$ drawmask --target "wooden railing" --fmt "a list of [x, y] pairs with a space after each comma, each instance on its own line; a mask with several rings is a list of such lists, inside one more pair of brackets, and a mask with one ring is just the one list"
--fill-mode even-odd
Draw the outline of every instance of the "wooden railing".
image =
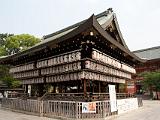
[[66, 101], [45, 101], [44, 104], [44, 116], [54, 116], [58, 117], [56, 116], [62, 117], [63, 115], [63, 118], [82, 119], [104, 118], [110, 115], [117, 114], [117, 112], [115, 112], [111, 113], [110, 109], [110, 105], [109, 101], [96, 101], [96, 113], [82, 113], [82, 102]]
[[17, 99], [11, 98], [9, 99], [3, 99], [2, 102], [2, 107], [4, 108], [8, 108], [14, 110], [15, 110], [26, 113], [27, 112], [34, 114], [33, 113], [40, 115], [51, 117], [57, 117], [64, 118], [77, 119], [94, 118], [104, 118], [110, 115], [117, 114], [117, 112], [111, 113], [110, 110], [110, 105], [109, 101], [96, 101], [96, 113], [82, 113], [82, 102], [70, 101], [55, 101], [51, 100], [43, 101], [27, 99], [28, 100]]
[[41, 101], [33, 100], [29, 99], [23, 100], [24, 99], [11, 98], [7, 98], [9, 99], [4, 98], [3, 100], [2, 98], [2, 107], [7, 108], [13, 109], [16, 110], [24, 111], [28, 112], [41, 113], [42, 109], [41, 111], [42, 106], [41, 103], [42, 105]]
[[28, 98], [29, 94], [28, 96], [28, 93], [20, 93], [16, 92], [14, 93], [13, 91], [12, 93], [8, 93], [8, 98]]
[[[39, 99], [42, 100], [57, 100], [72, 101], [98, 101], [105, 100], [109, 100], [109, 93], [89, 93], [89, 91], [86, 95], [85, 97], [84, 94], [85, 93], [46, 93]], [[122, 93], [116, 93], [117, 99], [119, 99], [132, 98], [136, 96], [134, 94]]]
[[77, 106], [77, 102], [73, 101], [59, 101], [47, 100], [49, 101], [44, 101], [43, 104], [43, 110], [44, 116], [59, 117], [74, 118], [76, 118], [76, 114], [78, 111], [76, 110]]
[[[26, 113], [27, 112], [33, 114], [34, 112], [36, 116], [37, 114], [43, 116], [65, 118], [72, 120], [70, 119], [93, 119], [93, 118], [97, 119], [101, 118], [105, 118], [108, 116], [117, 114], [117, 112], [111, 112], [110, 109], [110, 104], [109, 100], [99, 101], [95, 101], [96, 105], [96, 112], [94, 113], [82, 113], [82, 106], [83, 102], [77, 101], [72, 101], [48, 100], [36, 100], [28, 99], [24, 100], [16, 98], [3, 98], [2, 101], [2, 107], [10, 109], [15, 110]], [[137, 97], [139, 107], [143, 105], [142, 103], [142, 99], [138, 98]]]

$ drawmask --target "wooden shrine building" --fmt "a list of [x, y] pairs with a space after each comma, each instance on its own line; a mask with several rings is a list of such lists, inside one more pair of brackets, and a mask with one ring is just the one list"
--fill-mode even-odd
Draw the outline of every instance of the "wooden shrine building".
[[129, 50], [121, 34], [116, 16], [112, 9], [108, 9], [108, 10], [104, 12], [97, 15], [93, 15], [87, 19], [83, 21], [51, 34], [44, 36], [41, 42], [25, 51], [9, 56], [0, 59], [0, 64], [10, 64], [11, 66], [10, 73], [16, 78], [20, 80], [26, 92], [30, 93], [30, 96], [42, 96], [45, 92], [58, 93], [82, 93], [85, 97], [89, 91], [90, 96], [95, 93], [108, 93], [108, 84], [112, 84], [116, 85], [117, 92], [119, 92], [119, 84], [124, 84], [126, 81], [131, 79], [131, 75], [136, 73], [134, 66], [139, 63], [143, 61]]
[[149, 48], [133, 51], [134, 55], [135, 54], [141, 58], [147, 59], [146, 60], [146, 62], [144, 63], [139, 64], [135, 66], [135, 67], [137, 74], [137, 75], [134, 75], [133, 78], [131, 85], [132, 85], [132, 89], [128, 89], [128, 91], [140, 94], [144, 93], [142, 91], [143, 86], [142, 83], [143, 79], [144, 81], [143, 77], [138, 76], [139, 73], [140, 74], [144, 72], [160, 72], [160, 46], [156, 46], [154, 47]]

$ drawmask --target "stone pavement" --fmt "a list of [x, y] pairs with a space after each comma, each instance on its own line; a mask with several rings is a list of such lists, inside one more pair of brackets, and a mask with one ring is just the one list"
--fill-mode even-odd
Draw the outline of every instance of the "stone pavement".
[[[120, 115], [114, 116], [112, 116], [106, 119], [107, 120], [160, 120], [160, 101], [145, 100], [144, 102], [143, 100], [144, 106], [136, 110], [131, 111]], [[13, 112], [6, 110], [4, 110], [0, 109], [0, 120], [57, 120], [55, 119], [43, 117], [40, 117], [36, 116], [28, 115], [20, 113]]]
[[115, 116], [112, 116], [108, 119], [106, 120], [160, 120], [160, 101], [147, 100], [143, 100], [143, 105], [144, 103], [143, 107], [138, 108], [140, 109], [133, 110], [129, 112]]

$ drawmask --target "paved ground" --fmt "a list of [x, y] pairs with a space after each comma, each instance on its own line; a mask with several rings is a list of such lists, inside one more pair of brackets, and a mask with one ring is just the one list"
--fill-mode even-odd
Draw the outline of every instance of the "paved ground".
[[143, 102], [144, 106], [136, 110], [134, 110], [130, 112], [126, 113], [128, 114], [123, 114], [116, 116], [111, 117], [109, 120], [160, 120], [160, 101], [144, 100]]
[[[145, 100], [144, 102], [143, 100], [144, 106], [136, 110], [134, 110], [125, 114], [122, 114], [117, 116], [113, 116], [108, 119], [111, 120], [160, 120], [160, 101], [153, 101]], [[35, 116], [23, 114], [9, 111], [0, 109], [0, 120], [56, 120], [54, 119], [48, 118]]]
[[0, 109], [0, 120], [57, 120], [55, 119], [48, 118], [44, 117], [41, 117], [30, 115], [20, 113], [8, 111], [9, 110], [4, 110]]

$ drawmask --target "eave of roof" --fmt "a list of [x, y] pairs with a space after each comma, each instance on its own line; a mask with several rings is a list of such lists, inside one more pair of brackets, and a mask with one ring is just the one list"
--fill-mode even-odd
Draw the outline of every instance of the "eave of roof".
[[[14, 58], [18, 56], [19, 57], [25, 55], [27, 55], [29, 53], [33, 53], [42, 49], [46, 48], [46, 45], [50, 43], [51, 42], [57, 43], [56, 42], [57, 40], [61, 40], [61, 38], [64, 38], [68, 33], [72, 32], [72, 30], [70, 31], [70, 29], [73, 29], [74, 30], [87, 21], [89, 19], [85, 19], [87, 20], [84, 20], [80, 22], [70, 26], [66, 28], [61, 30], [45, 36], [43, 37], [42, 42], [39, 43], [34, 46], [33, 46], [26, 50], [19, 53], [14, 54], [12, 55], [6, 56], [2, 58], [0, 58], [0, 61], [4, 61], [9, 59]], [[107, 11], [105, 11], [97, 15], [96, 14], [96, 19], [98, 19], [104, 16], [108, 16], [108, 14], [112, 14], [111, 11], [110, 13], [108, 9]], [[60, 34], [64, 32], [65, 32], [68, 31], [70, 32], [68, 32], [62, 36], [60, 36], [56, 38], [55, 36]]]
[[[75, 24], [63, 29], [53, 33], [43, 36], [44, 39], [51, 37], [55, 35], [59, 34], [68, 30], [79, 26], [87, 20], [89, 20], [87, 19], [85, 20], [84, 20]], [[97, 19], [103, 16], [107, 16], [109, 13], [108, 9], [107, 11], [105, 11], [97, 15], [96, 14], [96, 19]]]
[[157, 47], [153, 47], [139, 50], [135, 51], [133, 51], [134, 54], [141, 58], [145, 58], [147, 61], [156, 59], [160, 59], [160, 46], [155, 46]]
[[152, 59], [146, 61], [148, 62], [160, 62], [160, 58], [155, 58], [157, 59]]
[[130, 56], [134, 58], [138, 61], [140, 62], [144, 62], [146, 61], [140, 58], [134, 54], [128, 49], [123, 46], [119, 43], [106, 32], [101, 26], [96, 19], [96, 18], [93, 14], [90, 19], [94, 20], [93, 21], [93, 25], [96, 30], [107, 40], [114, 45], [120, 49], [124, 52], [128, 54]]
[[160, 49], [160, 46], [156, 46], [154, 47], [143, 49], [133, 51], [133, 53], [137, 53], [150, 50], [159, 49]]
[[3, 61], [7, 59], [13, 58], [17, 56], [19, 57], [28, 53], [29, 51], [29, 53], [33, 52], [32, 53], [40, 50], [46, 47], [45, 45], [49, 44], [50, 43], [55, 44], [63, 41], [72, 37], [73, 37], [78, 34], [86, 30], [92, 26], [92, 21], [90, 17], [89, 19], [82, 23], [82, 24], [72, 31], [71, 31], [68, 33], [55, 39], [56, 40], [51, 40], [44, 43], [45, 44], [36, 45], [32, 47], [31, 48], [16, 54], [11, 55], [7, 56], [4, 57], [0, 59], [0, 61]]
[[129, 49], [125, 42], [125, 40], [124, 40], [121, 32], [119, 26], [116, 15], [114, 13], [114, 22], [115, 22], [118, 33], [123, 44], [126, 49]]

